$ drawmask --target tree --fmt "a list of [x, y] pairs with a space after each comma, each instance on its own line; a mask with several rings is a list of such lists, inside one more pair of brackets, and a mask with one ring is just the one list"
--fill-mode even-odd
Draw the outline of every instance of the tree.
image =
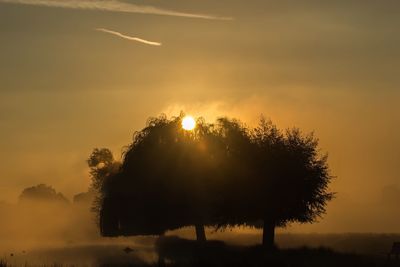
[[253, 219], [250, 217], [249, 208], [250, 200], [254, 197], [250, 195], [254, 189], [254, 185], [248, 180], [255, 176], [255, 168], [254, 164], [255, 156], [254, 154], [255, 146], [251, 138], [249, 129], [239, 121], [235, 119], [231, 120], [227, 118], [218, 118], [215, 130], [220, 141], [223, 145], [221, 153], [223, 155], [223, 163], [221, 166], [222, 176], [215, 190], [219, 198], [215, 207], [216, 216], [218, 220], [216, 225], [217, 229], [224, 228], [228, 226], [245, 225]]
[[90, 169], [91, 184], [87, 193], [80, 194], [77, 198], [74, 198], [74, 202], [76, 200], [88, 199], [93, 201], [92, 206], [92, 210], [99, 216], [101, 207], [103, 201], [101, 192], [105, 181], [114, 175], [119, 172], [120, 162], [116, 161], [113, 156], [111, 150], [104, 148], [95, 148], [92, 152], [87, 161], [87, 163]]
[[64, 204], [68, 204], [69, 202], [67, 198], [61, 193], [57, 193], [55, 189], [50, 186], [43, 184], [38, 184], [40, 185], [29, 187], [24, 189], [20, 195], [19, 198], [20, 203], [31, 202], [55, 203]]
[[76, 204], [80, 204], [89, 205], [93, 204], [93, 200], [95, 199], [95, 195], [93, 190], [90, 190], [86, 192], [82, 192], [74, 195], [73, 198], [73, 203]]
[[102, 214], [103, 234], [118, 235], [161, 234], [167, 230], [175, 229], [190, 225], [195, 225], [197, 237], [200, 242], [205, 240], [204, 224], [211, 224], [211, 208], [214, 200], [211, 196], [212, 182], [218, 173], [217, 168], [221, 160], [220, 153], [223, 149], [218, 149], [218, 139], [212, 130], [212, 126], [207, 124], [203, 120], [198, 120], [196, 129], [192, 132], [183, 130], [181, 126], [183, 114], [170, 120], [163, 116], [149, 119], [146, 127], [134, 135], [133, 143], [126, 150], [122, 164], [121, 172], [106, 183], [103, 189], [104, 200]]
[[118, 172], [120, 166], [119, 162], [115, 161], [112, 153], [109, 149], [105, 148], [95, 148], [89, 157], [87, 161], [88, 165], [90, 169], [91, 183], [90, 187], [96, 191], [100, 190], [102, 186], [105, 179], [114, 173]]
[[101, 194], [100, 224], [102, 234], [111, 236], [130, 235], [162, 234], [166, 231], [192, 225], [196, 227], [198, 241], [205, 241], [204, 225], [220, 228], [239, 225], [249, 225], [263, 228], [263, 244], [268, 248], [273, 248], [275, 227], [284, 226], [292, 222], [313, 222], [324, 213], [326, 204], [334, 195], [327, 189], [332, 177], [329, 172], [326, 155], [321, 155], [318, 146], [318, 141], [313, 134], [303, 135], [299, 129], [290, 129], [285, 132], [279, 130], [269, 121], [262, 118], [258, 127], [250, 129], [239, 121], [225, 118], [218, 119], [215, 125], [206, 123], [201, 119], [197, 121], [197, 126], [193, 132], [184, 131], [181, 126], [182, 114], [176, 118], [168, 119], [164, 116], [149, 119], [146, 127], [140, 131], [135, 133], [132, 144], [127, 147], [121, 167], [106, 179], [102, 179]]
[[[333, 198], [333, 193], [328, 191], [328, 186], [332, 177], [329, 173], [327, 162], [327, 155], [321, 155], [318, 148], [318, 141], [313, 134], [304, 135], [298, 128], [289, 129], [284, 134], [275, 127], [270, 120], [261, 119], [259, 126], [250, 130], [236, 121], [224, 119], [221, 128], [230, 151], [231, 169], [228, 176], [225, 194], [226, 202], [222, 207], [220, 227], [236, 225], [250, 225], [263, 228], [263, 245], [269, 249], [273, 247], [275, 227], [284, 226], [292, 222], [298, 222], [302, 223], [313, 222], [324, 214], [326, 203]], [[229, 210], [229, 206], [235, 206], [234, 210]]]
[[274, 230], [275, 226], [284, 226], [290, 222], [310, 223], [314, 222], [324, 214], [327, 202], [333, 198], [334, 194], [328, 190], [328, 186], [332, 178], [329, 171], [326, 154], [321, 154], [318, 145], [318, 140], [313, 133], [308, 134], [304, 134], [297, 128], [288, 129], [283, 135], [271, 122], [261, 120], [259, 127], [254, 130], [254, 139], [259, 152], [259, 162], [257, 162], [259, 173], [254, 184], [266, 190], [258, 195], [265, 203], [276, 203], [272, 205], [270, 204], [264, 206], [262, 213], [264, 222], [263, 244], [267, 247], [273, 246], [274, 240]]

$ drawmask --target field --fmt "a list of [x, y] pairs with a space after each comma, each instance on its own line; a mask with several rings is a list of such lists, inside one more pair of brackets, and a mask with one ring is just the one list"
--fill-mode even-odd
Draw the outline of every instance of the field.
[[[33, 249], [29, 251], [20, 250], [8, 251], [3, 251], [1, 255], [0, 267], [11, 266], [125, 266], [273, 266], [391, 266], [400, 266], [400, 260], [393, 259], [388, 260], [387, 255], [393, 242], [400, 240], [400, 235], [394, 234], [277, 234], [276, 240], [278, 249], [266, 253], [257, 243], [260, 237], [255, 233], [243, 234], [233, 232], [210, 234], [212, 239], [203, 245], [198, 245], [195, 241], [175, 236], [166, 236], [159, 239], [148, 237], [112, 240], [89, 244], [68, 244], [61, 246]], [[128, 246], [132, 251], [124, 251]]]

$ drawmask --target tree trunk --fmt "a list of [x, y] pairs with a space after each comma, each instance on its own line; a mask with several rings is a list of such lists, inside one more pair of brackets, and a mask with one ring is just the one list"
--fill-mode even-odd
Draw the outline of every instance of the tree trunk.
[[274, 247], [275, 228], [275, 222], [272, 222], [268, 220], [264, 220], [263, 233], [263, 237], [262, 244], [264, 248], [268, 250], [272, 250]]
[[204, 242], [206, 241], [206, 237], [204, 225], [202, 224], [196, 224], [195, 227], [196, 233], [196, 237], [198, 242]]

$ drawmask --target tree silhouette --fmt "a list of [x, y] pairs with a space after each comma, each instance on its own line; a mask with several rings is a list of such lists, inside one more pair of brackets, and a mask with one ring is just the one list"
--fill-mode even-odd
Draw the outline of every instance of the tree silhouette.
[[205, 240], [204, 224], [210, 224], [212, 202], [214, 200], [210, 193], [212, 189], [212, 181], [218, 172], [215, 171], [220, 160], [219, 154], [222, 149], [217, 149], [217, 139], [211, 125], [208, 125], [201, 120], [197, 120], [197, 128], [193, 131], [186, 131], [182, 129], [181, 124], [183, 115], [169, 120], [164, 116], [149, 119], [147, 126], [142, 131], [135, 133], [133, 143], [127, 148], [122, 165], [121, 172], [110, 180], [103, 189], [104, 199], [102, 214], [103, 235], [113, 235], [118, 232], [123, 235], [140, 234], [161, 234], [167, 230], [179, 228], [190, 225], [195, 225], [198, 240]]
[[116, 161], [113, 156], [111, 150], [104, 148], [95, 148], [92, 152], [87, 161], [87, 163], [90, 169], [91, 184], [87, 193], [80, 194], [75, 200], [75, 196], [73, 201], [77, 200], [88, 199], [93, 201], [92, 206], [92, 212], [93, 210], [98, 217], [100, 214], [101, 207], [103, 200], [103, 196], [101, 192], [105, 181], [111, 177], [119, 172], [120, 162]]
[[238, 121], [220, 120], [223, 135], [229, 148], [230, 169], [227, 173], [228, 178], [226, 182], [224, 196], [227, 201], [221, 202], [220, 213], [222, 219], [218, 226], [222, 227], [238, 225], [250, 225], [263, 228], [263, 245], [268, 248], [272, 248], [274, 244], [274, 232], [276, 226], [284, 226], [292, 222], [298, 222], [302, 223], [313, 222], [325, 212], [326, 203], [333, 197], [333, 193], [328, 191], [328, 186], [331, 179], [328, 168], [326, 155], [320, 155], [318, 148], [318, 141], [313, 134], [303, 135], [299, 129], [290, 129], [283, 133], [276, 128], [271, 122], [261, 118], [259, 126], [251, 130], [243, 126]]
[[68, 204], [69, 202], [67, 198], [61, 193], [57, 193], [55, 189], [50, 186], [43, 184], [38, 184], [40, 185], [29, 187], [24, 189], [20, 195], [19, 198], [20, 203], [32, 202], [55, 203], [64, 204]]
[[73, 203], [77, 204], [92, 205], [94, 200], [96, 196], [94, 191], [92, 190], [90, 190], [86, 192], [82, 192], [74, 195], [73, 198]]
[[251, 179], [255, 176], [255, 167], [254, 163], [255, 157], [255, 146], [252, 141], [249, 129], [237, 120], [232, 120], [225, 118], [221, 118], [217, 120], [216, 130], [220, 142], [224, 144], [224, 161], [222, 165], [223, 176], [217, 185], [216, 194], [220, 197], [216, 205], [216, 211], [218, 219], [217, 224], [217, 228], [223, 228], [227, 226], [244, 225], [251, 221], [249, 210], [251, 203], [249, 198], [254, 199], [252, 195], [255, 185], [251, 183]]
[[259, 126], [254, 130], [253, 135], [254, 140], [257, 146], [258, 155], [256, 163], [258, 175], [254, 176], [254, 182], [257, 188], [264, 188], [263, 192], [255, 191], [257, 197], [263, 205], [258, 205], [260, 210], [255, 211], [261, 215], [260, 219], [264, 220], [263, 229], [263, 244], [268, 247], [272, 247], [274, 242], [274, 232], [275, 226], [284, 226], [289, 223], [294, 222], [306, 223], [313, 222], [322, 216], [325, 212], [326, 203], [333, 198], [334, 194], [328, 191], [328, 186], [332, 178], [329, 172], [326, 154], [321, 154], [318, 147], [318, 141], [313, 134], [302, 134], [300, 130], [296, 128], [289, 129], [283, 134], [269, 121], [262, 119]]
[[100, 190], [105, 179], [112, 174], [117, 172], [120, 166], [119, 162], [115, 161], [112, 153], [109, 149], [105, 148], [95, 148], [88, 159], [87, 162], [90, 169], [91, 183], [91, 188], [97, 191]]
[[[220, 117], [215, 124], [207, 124], [200, 118], [194, 131], [184, 131], [181, 126], [183, 114], [175, 118], [168, 119], [164, 116], [149, 119], [146, 128], [134, 134], [133, 143], [126, 148], [121, 167], [112, 172], [107, 171], [106, 179], [99, 179], [98, 187], [101, 193], [100, 218], [101, 233], [107, 236], [130, 235], [160, 235], [166, 231], [192, 225], [196, 227], [196, 234], [199, 241], [205, 241], [204, 225], [220, 228], [241, 225], [248, 225], [263, 228], [263, 244], [269, 248], [273, 247], [275, 226], [284, 226], [292, 222], [313, 222], [325, 212], [325, 205], [334, 195], [327, 190], [331, 178], [328, 167], [326, 155], [321, 155], [318, 149], [318, 141], [312, 134], [304, 135], [296, 128], [281, 132], [269, 121], [262, 118], [258, 127], [251, 129], [239, 121]], [[92, 166], [97, 166], [100, 158], [108, 160], [100, 161], [106, 166], [113, 161], [109, 152], [98, 150], [95, 155]], [[91, 176], [95, 177], [103, 170], [94, 169]]]

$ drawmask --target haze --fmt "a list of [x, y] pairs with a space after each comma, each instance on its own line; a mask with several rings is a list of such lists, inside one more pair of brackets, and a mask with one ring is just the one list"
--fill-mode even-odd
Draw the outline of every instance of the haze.
[[[124, 1], [189, 14], [204, 14], [208, 18], [194, 18], [190, 16], [161, 15], [14, 4], [18, 1], [0, 1], [0, 159], [2, 171], [0, 182], [0, 201], [15, 203], [23, 188], [42, 183], [49, 184], [70, 198], [75, 194], [86, 191], [90, 181], [85, 161], [94, 147], [108, 147], [119, 157], [123, 147], [129, 143], [134, 132], [144, 127], [147, 118], [164, 112], [169, 116], [177, 115], [181, 110], [194, 116], [202, 116], [211, 121], [220, 116], [236, 117], [249, 124], [255, 123], [262, 113], [282, 128], [297, 126], [318, 136], [323, 150], [329, 153], [329, 163], [335, 179], [331, 189], [337, 193], [337, 198], [328, 205], [327, 215], [319, 224], [289, 227], [283, 231], [306, 232], [400, 232], [400, 209], [398, 204], [400, 200], [400, 91], [400, 22], [398, 1], [308, 1], [170, 0]], [[111, 29], [127, 35], [158, 42], [163, 46], [151, 46], [97, 31], [98, 28]]]

